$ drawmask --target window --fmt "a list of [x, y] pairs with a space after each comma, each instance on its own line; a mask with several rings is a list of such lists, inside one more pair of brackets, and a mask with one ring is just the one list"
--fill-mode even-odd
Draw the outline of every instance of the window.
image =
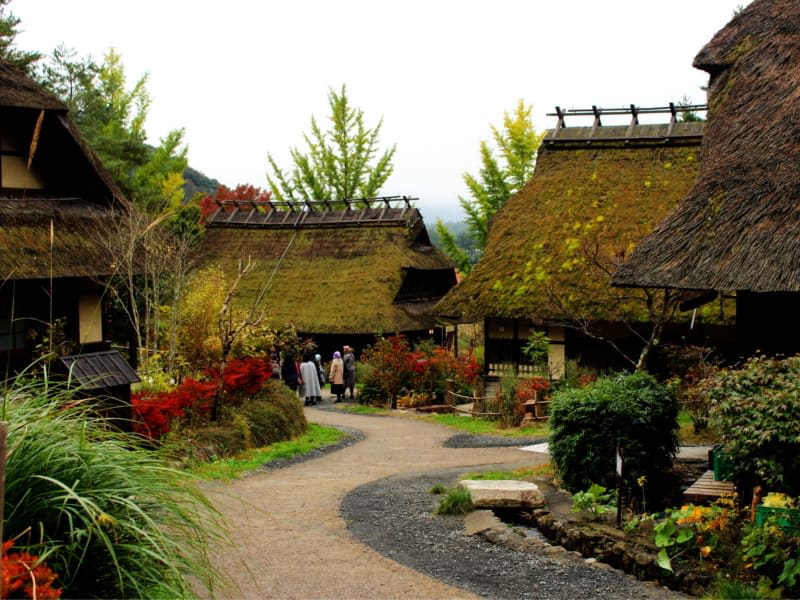
[[4, 111], [0, 116], [0, 188], [11, 189], [44, 189], [44, 183], [34, 165], [29, 169], [27, 163], [36, 123], [36, 113], [29, 111]]

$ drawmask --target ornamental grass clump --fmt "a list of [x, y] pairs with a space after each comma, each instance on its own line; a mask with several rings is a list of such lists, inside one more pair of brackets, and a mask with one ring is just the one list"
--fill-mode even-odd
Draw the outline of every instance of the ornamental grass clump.
[[170, 468], [157, 454], [140, 446], [136, 437], [118, 431], [91, 411], [92, 400], [83, 400], [46, 382], [28, 382], [18, 379], [2, 391], [2, 419], [8, 422], [4, 538], [14, 540], [15, 548], [40, 556], [58, 576], [57, 582], [66, 597], [170, 597], [174, 598], [191, 596], [190, 579], [212, 591], [223, 579], [210, 565], [206, 550], [210, 542], [223, 542], [225, 529], [220, 515], [214, 510], [187, 473]]
[[459, 515], [471, 512], [473, 509], [471, 494], [468, 489], [459, 486], [448, 491], [446, 495], [441, 499], [434, 511], [435, 514], [442, 515]]

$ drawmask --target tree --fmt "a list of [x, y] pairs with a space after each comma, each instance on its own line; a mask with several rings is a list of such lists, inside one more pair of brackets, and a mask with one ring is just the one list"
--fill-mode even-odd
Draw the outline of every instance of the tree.
[[224, 185], [220, 184], [214, 193], [203, 196], [199, 201], [200, 221], [205, 224], [206, 219], [214, 213], [218, 206], [218, 202], [230, 201], [239, 202], [246, 204], [249, 202], [266, 202], [270, 200], [272, 195], [270, 191], [266, 191], [249, 184], [239, 184], [233, 190]]
[[18, 27], [20, 20], [7, 10], [7, 6], [11, 0], [0, 0], [0, 59], [16, 66], [27, 72], [35, 62], [39, 60], [41, 56], [38, 52], [31, 52], [21, 51], [15, 48], [15, 39], [18, 32]]
[[317, 200], [335, 200], [374, 197], [393, 171], [392, 161], [395, 151], [395, 145], [379, 155], [378, 144], [382, 118], [375, 127], [369, 128], [365, 125], [363, 111], [351, 106], [343, 84], [340, 94], [331, 89], [328, 94], [331, 128], [323, 131], [313, 116], [311, 120], [311, 134], [304, 134], [304, 139], [308, 147], [308, 153], [303, 153], [297, 148], [290, 149], [293, 166], [289, 172], [282, 171], [270, 154], [267, 158], [274, 177], [266, 176], [276, 199], [294, 201], [310, 199]]
[[[485, 247], [491, 218], [504, 203], [527, 183], [533, 174], [537, 152], [544, 135], [536, 132], [531, 117], [532, 107], [527, 105], [520, 99], [513, 114], [504, 113], [503, 130], [491, 125], [492, 136], [500, 156], [498, 157], [487, 141], [481, 141], [480, 152], [482, 167], [477, 176], [469, 173], [464, 173], [463, 178], [470, 192], [470, 199], [459, 196], [458, 200], [465, 212], [468, 231], [474, 240], [479, 256]], [[458, 246], [454, 236], [448, 232], [441, 220], [437, 220], [436, 224], [444, 249], [459, 265], [462, 271], [468, 271], [472, 263], [464, 261], [466, 251]]]
[[183, 130], [171, 130], [156, 148], [148, 145], [145, 124], [151, 100], [147, 90], [147, 75], [140, 77], [129, 90], [122, 57], [111, 48], [100, 65], [90, 57], [77, 58], [75, 51], [61, 46], [56, 48], [38, 73], [41, 83], [67, 103], [72, 118], [81, 133], [125, 195], [153, 217], [178, 209], [183, 199], [183, 172], [187, 165], [187, 150], [183, 143]]

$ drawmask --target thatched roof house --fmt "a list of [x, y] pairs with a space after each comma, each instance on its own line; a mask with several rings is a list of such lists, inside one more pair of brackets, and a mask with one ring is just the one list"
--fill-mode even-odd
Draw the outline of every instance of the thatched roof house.
[[[493, 363], [520, 362], [518, 344], [524, 342], [532, 328], [578, 321], [607, 325], [625, 319], [634, 321], [647, 319], [641, 301], [633, 301], [611, 287], [608, 274], [602, 270], [626, 258], [639, 240], [681, 200], [696, 178], [704, 122], [680, 122], [677, 118], [678, 106], [662, 109], [596, 109], [565, 112], [557, 109], [558, 127], [547, 132], [538, 154], [534, 176], [524, 188], [505, 203], [493, 218], [484, 255], [468, 276], [435, 307], [438, 315], [463, 322], [489, 319], [494, 321], [487, 324], [487, 361], [491, 373]], [[639, 124], [638, 116], [645, 112], [671, 112], [669, 123]], [[630, 124], [604, 125], [601, 118], [627, 112]], [[565, 126], [565, 122], [584, 115], [595, 117], [592, 126]], [[492, 338], [505, 341], [505, 348], [492, 356]], [[551, 338], [564, 342], [568, 332], [549, 331]]]
[[0, 359], [6, 373], [25, 367], [33, 357], [38, 339], [32, 332], [44, 335], [49, 324], [63, 323], [63, 337], [78, 352], [107, 350], [107, 321], [104, 311], [103, 288], [97, 279], [114, 272], [114, 260], [104, 244], [102, 230], [109, 229], [116, 216], [128, 210], [127, 202], [93, 153], [88, 148], [69, 118], [66, 106], [18, 69], [0, 61], [0, 249], [0, 349]]
[[[701, 290], [736, 291], [739, 328], [747, 319], [742, 311], [753, 316], [752, 328], [767, 331], [774, 325], [792, 337], [797, 348], [798, 319], [783, 320], [787, 314], [797, 314], [795, 293], [800, 292], [800, 246], [797, 233], [800, 226], [800, 154], [796, 151], [800, 132], [800, 105], [797, 93], [800, 77], [800, 3], [788, 0], [756, 0], [728, 23], [695, 57], [694, 66], [709, 72], [709, 113], [698, 180], [677, 209], [666, 218], [637, 247], [630, 260], [614, 274], [613, 284], [623, 286], [656, 287]], [[762, 303], [770, 299], [771, 307]]]
[[0, 248], [0, 276], [19, 280], [93, 276], [113, 273], [113, 260], [98, 234], [98, 224], [109, 221], [117, 210], [126, 210], [127, 204], [122, 194], [81, 138], [68, 116], [66, 106], [16, 68], [0, 61], [0, 156]]
[[226, 273], [235, 274], [239, 260], [251, 260], [256, 266], [242, 282], [239, 302], [250, 303], [263, 291], [262, 304], [271, 323], [277, 326], [292, 322], [299, 332], [335, 346], [330, 336], [362, 346], [377, 333], [428, 333], [436, 324], [431, 308], [456, 282], [454, 263], [431, 244], [421, 215], [408, 198], [391, 197], [334, 203], [312, 201], [301, 203], [285, 202], [225, 203], [208, 219], [201, 254], [205, 264], [220, 264]]

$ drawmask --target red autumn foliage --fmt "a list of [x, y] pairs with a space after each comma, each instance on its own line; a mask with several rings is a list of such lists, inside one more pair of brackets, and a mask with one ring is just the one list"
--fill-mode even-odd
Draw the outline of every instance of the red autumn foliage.
[[7, 541], [3, 543], [2, 578], [0, 582], [0, 596], [4, 599], [30, 598], [45, 599], [55, 599], [60, 598], [62, 590], [52, 587], [58, 575], [36, 556], [24, 551], [16, 552], [9, 552], [15, 542]]
[[[223, 185], [219, 186], [214, 194], [207, 195], [200, 200], [199, 205], [201, 216], [200, 220], [203, 224], [208, 217], [216, 211], [219, 206], [216, 201], [233, 201], [246, 202], [250, 201], [261, 202], [269, 201], [271, 197], [271, 191], [263, 190], [249, 184], [239, 184], [232, 190]], [[227, 205], [224, 210], [231, 212], [234, 208], [234, 205]]]
[[472, 353], [457, 357], [445, 348], [424, 343], [412, 350], [407, 340], [403, 335], [380, 339], [366, 351], [362, 359], [374, 368], [372, 375], [375, 385], [392, 397], [405, 387], [413, 391], [442, 395], [446, 379], [453, 379], [457, 384], [474, 385], [481, 372], [480, 366]]
[[133, 394], [132, 399], [135, 431], [151, 439], [156, 439], [168, 434], [175, 420], [205, 420], [209, 419], [214, 401], [220, 392], [234, 395], [255, 394], [262, 388], [264, 383], [272, 375], [272, 366], [269, 360], [258, 358], [230, 359], [223, 373], [210, 369], [205, 372], [206, 380], [196, 380], [187, 376], [176, 388], [167, 392], [138, 392]]
[[515, 397], [522, 403], [537, 399], [538, 393], [550, 388], [550, 383], [546, 378], [537, 376], [526, 379], [523, 379], [519, 381], [515, 389]]
[[[233, 393], [242, 392], [249, 394], [257, 393], [262, 388], [264, 383], [272, 375], [272, 362], [261, 358], [252, 357], [241, 359], [230, 359], [226, 365], [222, 378], [224, 391]], [[219, 371], [208, 370], [207, 374], [214, 379], [218, 379]]]

